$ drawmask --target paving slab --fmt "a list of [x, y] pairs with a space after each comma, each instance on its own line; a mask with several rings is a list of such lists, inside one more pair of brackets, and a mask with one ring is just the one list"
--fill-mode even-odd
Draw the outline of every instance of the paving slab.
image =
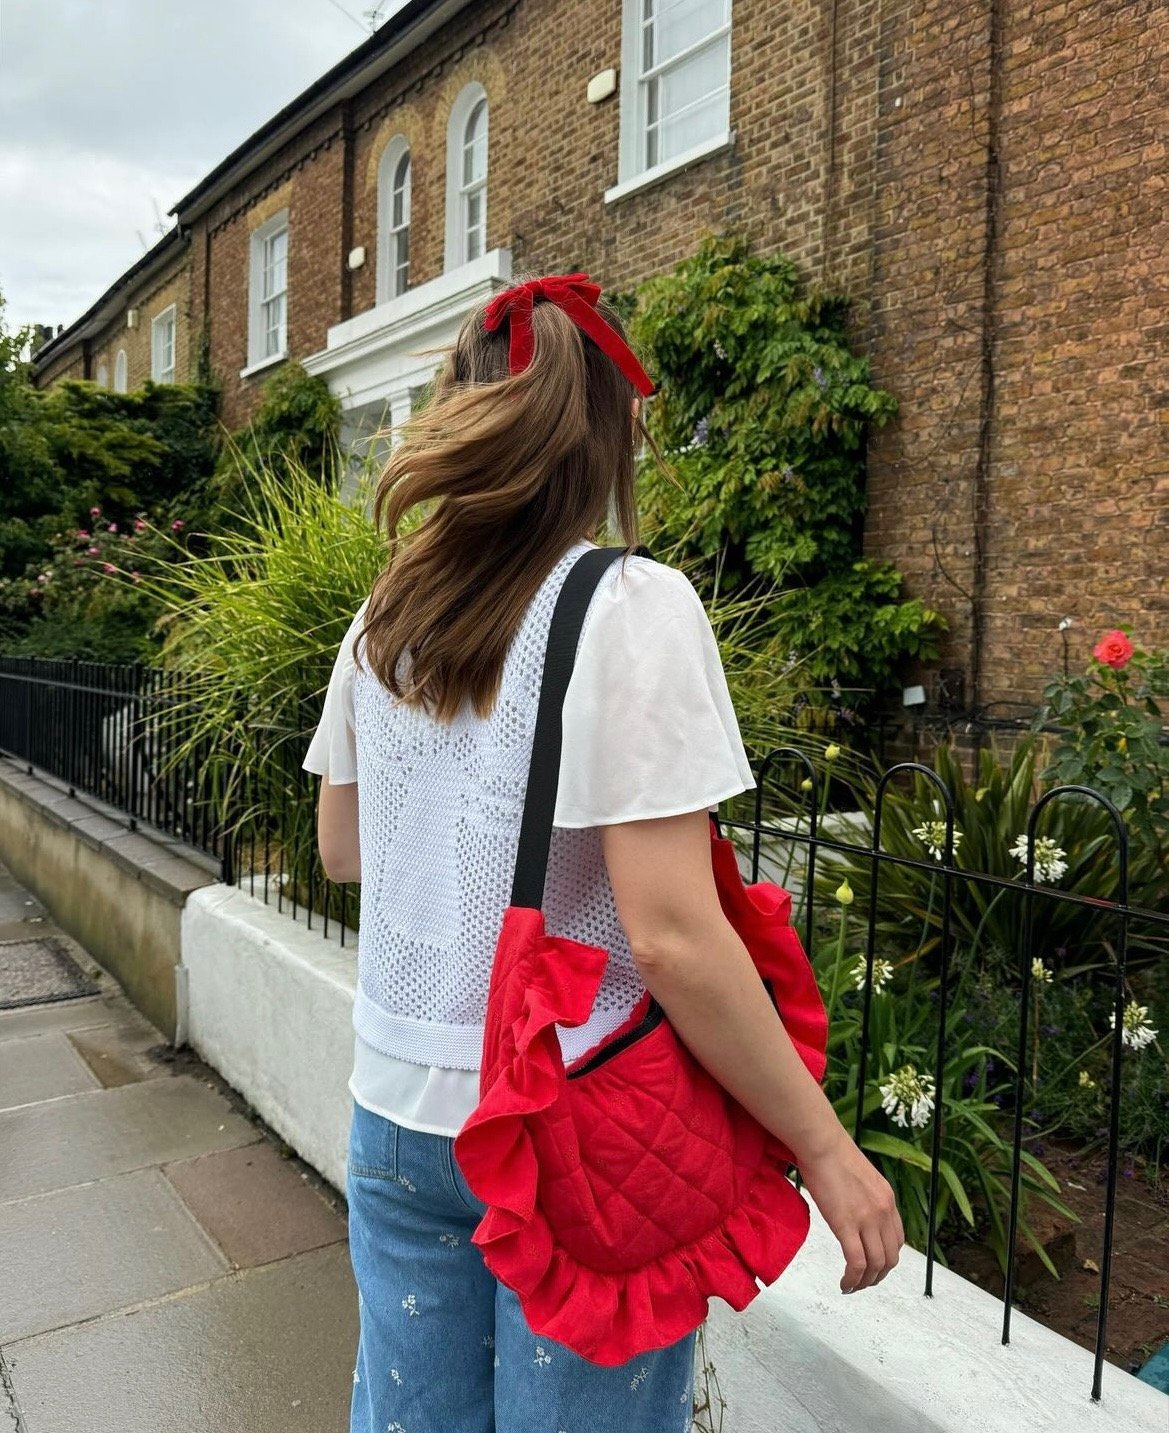
[[0, 1110], [41, 1100], [49, 1100], [98, 1088], [99, 1082], [65, 1035], [59, 1031], [48, 1031], [28, 1038], [0, 1043]]
[[234, 1113], [225, 1099], [204, 1083], [185, 1074], [173, 1077], [94, 1091], [0, 1113], [0, 1192], [0, 1201], [60, 1188], [222, 1149], [252, 1143], [259, 1137], [254, 1126]]
[[347, 1428], [357, 1334], [356, 1301], [346, 1246], [336, 1245], [274, 1264], [225, 1276], [211, 1285], [153, 1303], [130, 1314], [117, 1314], [8, 1345], [4, 1355], [27, 1433], [189, 1433], [194, 1429], [226, 1433], [340, 1433]]
[[102, 1181], [0, 1205], [0, 1247], [4, 1252], [4, 1276], [0, 1283], [0, 1342], [5, 1343], [82, 1320], [213, 1279], [227, 1271], [228, 1262], [210, 1242], [159, 1170], [143, 1170]]
[[267, 1141], [164, 1166], [166, 1173], [189, 1210], [236, 1267], [254, 1267], [342, 1240], [347, 1236], [346, 1221], [324, 1201], [294, 1165]]
[[27, 891], [17, 885], [10, 878], [0, 883], [0, 920], [5, 922], [16, 921], [25, 921], [32, 917], [43, 917], [46, 913], [45, 907]]
[[163, 1037], [150, 1026], [148, 1033], [136, 1038], [129, 1038], [114, 1026], [100, 1026], [68, 1031], [65, 1037], [102, 1087], [111, 1088], [146, 1079], [165, 1077], [171, 1074], [169, 1067], [155, 1059], [149, 1052], [158, 1048], [163, 1043]]
[[173, 1072], [169, 1057], [172, 1053], [170, 1042], [139, 1012], [123, 1000], [112, 1004], [102, 1014], [101, 1022], [90, 1020], [69, 1029], [67, 1033], [71, 1044], [104, 1086], [113, 1087], [143, 1079], [169, 1077]]
[[109, 999], [101, 995], [47, 1005], [0, 1011], [0, 1043], [38, 1033], [50, 1029], [71, 1029], [105, 1022], [108, 1017]]

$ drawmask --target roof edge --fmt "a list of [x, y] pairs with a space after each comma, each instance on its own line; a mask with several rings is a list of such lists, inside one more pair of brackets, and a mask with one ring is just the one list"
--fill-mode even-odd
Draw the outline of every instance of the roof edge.
[[132, 282], [144, 280], [171, 260], [171, 250], [189, 244], [189, 237], [180, 225], [176, 225], [165, 234], [138, 260], [118, 277], [79, 319], [39, 347], [30, 360], [32, 372], [36, 374], [75, 344], [91, 336], [105, 326], [117, 308], [115, 301]]
[[185, 225], [192, 223], [238, 182], [335, 105], [355, 95], [395, 65], [470, 4], [470, 0], [410, 0], [364, 42], [314, 82], [231, 152], [167, 212]]

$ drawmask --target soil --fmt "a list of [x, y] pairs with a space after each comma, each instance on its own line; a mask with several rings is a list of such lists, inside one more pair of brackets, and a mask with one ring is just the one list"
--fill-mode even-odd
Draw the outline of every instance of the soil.
[[[1105, 1151], [1085, 1152], [1072, 1144], [1047, 1138], [1042, 1161], [1060, 1183], [1059, 1197], [1082, 1221], [1077, 1225], [1035, 1203], [1030, 1221], [1061, 1277], [1054, 1279], [1025, 1240], [1017, 1244], [1014, 1302], [1018, 1309], [1093, 1352], [1095, 1347], [1101, 1286], [1107, 1159]], [[1106, 1326], [1105, 1360], [1134, 1374], [1169, 1338], [1169, 1171], [1163, 1169], [1157, 1179], [1150, 1165], [1122, 1156], [1117, 1173], [1110, 1288]], [[943, 1248], [950, 1267], [1001, 1298], [1004, 1282], [996, 1257], [985, 1244], [963, 1239]]]

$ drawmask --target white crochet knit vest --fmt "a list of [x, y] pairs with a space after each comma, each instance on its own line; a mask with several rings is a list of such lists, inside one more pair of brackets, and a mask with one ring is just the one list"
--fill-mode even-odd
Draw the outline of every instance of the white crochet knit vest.
[[[579, 543], [558, 562], [529, 605], [506, 659], [499, 698], [487, 719], [465, 710], [450, 725], [437, 722], [418, 709], [396, 701], [365, 666], [355, 669], [353, 690], [358, 771], [360, 849], [362, 872], [354, 1027], [361, 1038], [386, 1054], [424, 1065], [475, 1071], [480, 1066], [485, 1008], [496, 941], [510, 894], [549, 623], [557, 597], [570, 568], [590, 544]], [[559, 1031], [564, 1058], [570, 1061], [620, 1024], [644, 990], [615, 908], [597, 828], [553, 830], [543, 908], [548, 931], [605, 948], [611, 953], [592, 1015], [584, 1026]], [[605, 576], [593, 603], [621, 571], [619, 562]]]

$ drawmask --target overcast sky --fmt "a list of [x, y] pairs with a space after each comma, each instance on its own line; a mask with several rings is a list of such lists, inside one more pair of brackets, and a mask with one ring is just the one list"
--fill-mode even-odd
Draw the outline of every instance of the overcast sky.
[[[131, 265], [174, 223], [166, 211], [261, 124], [368, 36], [367, 0], [0, 0], [0, 289], [7, 303], [6, 324], [73, 322]], [[399, 5], [390, 2], [380, 6], [383, 19]]]

